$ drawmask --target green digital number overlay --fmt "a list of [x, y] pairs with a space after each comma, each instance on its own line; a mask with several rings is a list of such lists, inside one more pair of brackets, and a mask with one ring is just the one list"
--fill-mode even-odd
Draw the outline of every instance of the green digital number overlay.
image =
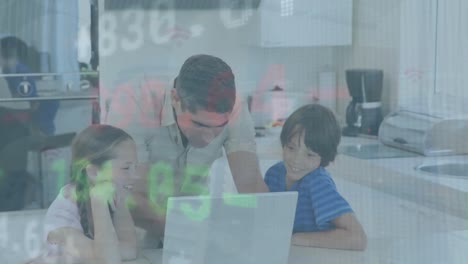
[[66, 172], [66, 163], [65, 159], [57, 159], [55, 160], [54, 160], [51, 166], [51, 169], [55, 172], [56, 172], [57, 177], [55, 178], [57, 179], [56, 186], [56, 192], [57, 194], [64, 185], [65, 185], [66, 175], [65, 170]]
[[[51, 169], [53, 171], [56, 173], [56, 193], [60, 192], [61, 188], [65, 185], [66, 181], [66, 163], [65, 159], [57, 159], [52, 162]], [[130, 195], [126, 197], [125, 205], [126, 204], [130, 210], [135, 207], [136, 207], [136, 202], [132, 195]], [[1, 178], [1, 170], [0, 172], [0, 180]]]
[[173, 169], [169, 164], [163, 162], [159, 162], [151, 166], [149, 173], [148, 182], [148, 199], [152, 207], [156, 214], [160, 215], [164, 215], [166, 213], [165, 206], [158, 201], [158, 198], [161, 194], [164, 197], [168, 197], [173, 196], [174, 192]]
[[[205, 166], [196, 166], [190, 165], [185, 168], [183, 182], [181, 187], [181, 191], [183, 194], [204, 195], [209, 195], [209, 190], [205, 180], [197, 182], [193, 180], [195, 178], [200, 180], [209, 176], [209, 168]], [[211, 201], [210, 197], [204, 197], [206, 198], [200, 199], [201, 203], [198, 207], [187, 202], [180, 204], [180, 209], [185, 215], [188, 218], [195, 221], [203, 221], [208, 217], [211, 211]], [[256, 196], [249, 194], [223, 194], [223, 201], [226, 205], [247, 208], [257, 208], [257, 201]], [[169, 201], [167, 205], [167, 211], [176, 209], [173, 202]], [[151, 188], [160, 188], [153, 185]]]
[[247, 194], [236, 195], [230, 194], [223, 194], [223, 200], [226, 205], [238, 207], [247, 208], [256, 208], [257, 206], [257, 201], [256, 196]]
[[[158, 199], [161, 196], [165, 198], [174, 196], [175, 191], [174, 180], [174, 170], [170, 164], [163, 162], [159, 162], [151, 166], [148, 177], [148, 199], [151, 206], [157, 215], [162, 215], [166, 214], [165, 200], [162, 204]], [[205, 179], [209, 174], [209, 169], [205, 166], [196, 166], [190, 165], [185, 168], [183, 180], [180, 191], [185, 194], [194, 195], [209, 195], [209, 190]], [[201, 199], [201, 203], [198, 207], [188, 203], [181, 203], [180, 208], [189, 219], [196, 221], [202, 221], [209, 216], [211, 209], [211, 199]], [[257, 207], [257, 198], [253, 195], [245, 194], [241, 195], [223, 194], [223, 200], [226, 205], [247, 208], [253, 208]], [[57, 192], [65, 185], [66, 177], [66, 163], [65, 159], [58, 159], [53, 161], [51, 168], [57, 175], [57, 180], [56, 184]], [[130, 209], [136, 206], [136, 200], [130, 195], [125, 202]], [[5, 173], [0, 168], [0, 181], [2, 181]], [[173, 204], [167, 203], [168, 210], [174, 209]], [[194, 179], [199, 179], [199, 181], [194, 181]]]
[[[200, 180], [208, 177], [209, 171], [206, 166], [187, 166], [185, 170], [184, 176], [183, 183], [181, 187], [181, 192], [185, 194], [205, 195], [209, 194], [209, 190], [206, 184], [204, 179], [203, 182], [195, 182], [193, 177], [197, 177]], [[207, 218], [210, 212], [211, 206], [211, 201], [208, 199], [202, 199], [201, 205], [196, 209], [188, 203], [181, 204], [181, 209], [188, 218], [195, 221], [201, 221]]]

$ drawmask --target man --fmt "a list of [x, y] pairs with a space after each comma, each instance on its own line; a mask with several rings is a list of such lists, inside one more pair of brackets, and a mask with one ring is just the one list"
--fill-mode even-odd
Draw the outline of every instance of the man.
[[[134, 102], [141, 112], [144, 105], [152, 105], [142, 113], [144, 118], [123, 128], [132, 135], [138, 146], [140, 162], [146, 163], [141, 168], [145, 176], [134, 185], [133, 192], [136, 206], [132, 212], [136, 225], [159, 235], [163, 233], [167, 198], [171, 196], [208, 194], [208, 172], [213, 162], [222, 156], [224, 148], [237, 190], [242, 193], [268, 192], [259, 169], [254, 138], [254, 126], [247, 108], [236, 95], [235, 79], [230, 67], [222, 59], [208, 55], [196, 55], [187, 59], [182, 66], [171, 90], [162, 92], [159, 96], [152, 94], [143, 98], [143, 102]], [[114, 111], [111, 102], [106, 123], [122, 126], [120, 111]], [[218, 178], [224, 175], [213, 175]]]

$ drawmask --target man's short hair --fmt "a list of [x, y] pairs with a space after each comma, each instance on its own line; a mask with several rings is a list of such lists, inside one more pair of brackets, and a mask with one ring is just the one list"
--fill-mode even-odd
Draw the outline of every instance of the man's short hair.
[[194, 114], [198, 109], [219, 113], [228, 113], [232, 111], [235, 101], [236, 92], [234, 75], [229, 65], [219, 58], [209, 55], [201, 54], [189, 57], [182, 66], [179, 73], [174, 82], [174, 88], [176, 89], [181, 100], [183, 110], [187, 109]]

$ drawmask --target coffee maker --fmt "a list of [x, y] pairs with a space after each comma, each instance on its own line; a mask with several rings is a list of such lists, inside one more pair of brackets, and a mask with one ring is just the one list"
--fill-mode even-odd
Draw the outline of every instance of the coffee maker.
[[346, 110], [346, 122], [347, 126], [343, 128], [342, 132], [344, 136], [356, 136], [360, 134], [373, 135], [377, 135], [379, 126], [382, 121], [381, 103], [381, 99], [383, 80], [383, 71], [378, 69], [350, 69], [346, 71], [346, 79], [348, 90], [352, 98]]

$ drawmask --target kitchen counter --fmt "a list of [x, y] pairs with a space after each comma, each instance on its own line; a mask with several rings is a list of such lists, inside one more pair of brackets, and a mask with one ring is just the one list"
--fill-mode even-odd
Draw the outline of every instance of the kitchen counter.
[[[268, 130], [266, 136], [258, 137], [255, 138], [257, 145], [257, 153], [260, 159], [281, 159], [282, 155], [282, 150], [281, 146], [280, 137], [281, 127], [276, 127]], [[348, 146], [360, 144], [360, 145], [373, 144], [378, 143], [377, 138], [369, 137], [342, 137], [341, 139], [340, 146]]]
[[[468, 220], [467, 193], [459, 189], [445, 185], [443, 180], [433, 180], [413, 169], [422, 162], [430, 162], [433, 158], [426, 157], [379, 159], [363, 160], [340, 154], [328, 168], [334, 178], [340, 193], [349, 201], [368, 236], [368, 249], [363, 252], [311, 248], [291, 247], [289, 263], [438, 263], [468, 263], [468, 253], [464, 253], [468, 247]], [[278, 131], [265, 137], [256, 138], [260, 167], [263, 174], [272, 165], [281, 159], [282, 154]], [[217, 171], [225, 175], [225, 191], [235, 191], [226, 161], [219, 161], [218, 166], [223, 171]], [[342, 137], [341, 146], [360, 144], [377, 144], [377, 139]], [[160, 263], [161, 252], [148, 250], [144, 252], [152, 263]], [[459, 184], [464, 180], [457, 179]], [[450, 159], [454, 157], [444, 157]]]
[[[368, 249], [363, 252], [327, 249], [298, 247], [292, 246], [290, 249], [290, 255], [288, 264], [320, 263], [329, 264], [411, 264], [417, 263], [432, 264], [450, 263], [451, 264], [462, 264], [467, 262], [468, 256], [466, 249], [468, 238], [468, 232], [453, 232], [449, 235], [445, 234], [434, 234], [423, 236], [417, 239], [370, 239]], [[162, 263], [162, 250], [156, 249], [146, 249], [141, 252], [141, 257], [139, 260], [127, 263], [138, 264], [158, 264]]]
[[383, 159], [374, 161], [374, 164], [391, 170], [409, 175], [428, 181], [441, 185], [443, 185], [462, 192], [468, 192], [468, 178], [466, 177], [449, 176], [447, 175], [438, 176], [428, 173], [419, 171], [415, 169], [416, 166], [423, 165], [435, 164], [440, 163], [448, 163], [452, 162], [457, 163], [468, 163], [468, 155], [460, 155], [456, 156], [451, 156], [429, 157], [417, 157], [401, 159], [393, 159], [383, 160]]
[[[340, 154], [334, 163], [328, 168], [335, 180], [338, 190], [350, 203], [368, 236], [368, 248], [362, 252], [313, 248], [291, 247], [289, 263], [396, 263], [426, 263], [435, 264], [446, 263], [463, 264], [468, 263], [468, 220], [466, 203], [468, 199], [466, 192], [411, 174], [400, 160], [407, 160], [408, 165], [426, 157], [396, 159], [362, 160]], [[0, 213], [0, 234], [6, 234], [8, 243], [0, 244], [0, 255], [5, 256], [7, 260], [22, 260], [25, 256], [24, 252], [32, 255], [40, 246], [38, 238], [42, 238], [42, 219], [44, 210], [9, 213]], [[262, 174], [273, 164], [281, 159], [281, 149], [278, 137], [270, 136], [256, 139]], [[212, 186], [213, 190], [235, 191], [226, 159], [217, 160], [212, 169], [212, 175], [224, 175], [224, 182], [222, 177], [213, 177]], [[140, 259], [128, 263], [161, 263], [162, 250], [146, 248], [142, 250]], [[342, 144], [374, 144], [375, 140], [364, 138], [343, 138]]]
[[[444, 263], [463, 264], [468, 263], [468, 254], [466, 250], [468, 246], [468, 220], [452, 216], [436, 210], [376, 190], [341, 178], [336, 178], [336, 184], [342, 195], [349, 201], [368, 236], [368, 247], [364, 252], [313, 248], [307, 248], [292, 246], [290, 250], [289, 264], [318, 263], [337, 264], [388, 263], [411, 264], [415, 263], [436, 264]], [[6, 234], [8, 238], [8, 248], [0, 251], [1, 255], [9, 261], [5, 263], [16, 263], [37, 253], [40, 247], [39, 239], [43, 239], [41, 227], [44, 210], [34, 210], [34, 211], [0, 214], [0, 223], [7, 221], [8, 226], [3, 230], [9, 230]], [[138, 264], [149, 263], [155, 264], [162, 263], [162, 250], [146, 247], [140, 253], [140, 259], [126, 263]]]
[[[467, 180], [462, 178], [458, 179], [442, 176], [429, 175], [415, 170], [414, 168], [423, 162], [427, 162], [436, 158], [421, 157], [369, 160], [362, 160], [343, 155], [339, 155], [334, 163], [329, 168], [329, 170], [335, 178], [340, 178], [366, 186], [370, 187], [376, 190], [401, 198], [456, 216], [468, 219], [468, 208], [466, 204], [468, 200], [468, 193], [464, 188], [467, 184]], [[445, 159], [457, 159], [457, 157], [445, 157]]]
[[[362, 252], [358, 251], [338, 250], [315, 248], [308, 248], [292, 246], [290, 250], [289, 264], [318, 263], [336, 264], [387, 263], [412, 264], [416, 263], [435, 264], [446, 263], [463, 264], [468, 262], [468, 254], [466, 250], [468, 246], [468, 224], [466, 220], [448, 215], [442, 212], [425, 207], [418, 204], [377, 191], [371, 188], [347, 181], [343, 179], [337, 179], [336, 183], [343, 196], [347, 198], [368, 235], [368, 248]], [[160, 264], [162, 257], [162, 250], [156, 249], [144, 249], [141, 256], [149, 263]]]
[[[420, 204], [456, 216], [468, 219], [468, 207], [466, 204], [468, 200], [468, 179], [444, 176], [435, 176], [415, 170], [415, 167], [421, 164], [429, 164], [438, 161], [448, 160], [453, 161], [468, 162], [468, 155], [462, 156], [430, 157], [420, 156], [414, 157], [371, 159], [367, 160], [355, 158], [347, 155], [339, 154], [334, 162], [327, 168], [332, 174], [333, 178], [339, 178], [372, 188], [382, 192]], [[257, 148], [260, 164], [265, 163], [265, 160], [281, 160], [282, 153], [279, 138], [280, 129], [276, 129], [266, 137], [257, 138]], [[340, 146], [378, 144], [377, 139], [358, 137], [343, 137]]]

